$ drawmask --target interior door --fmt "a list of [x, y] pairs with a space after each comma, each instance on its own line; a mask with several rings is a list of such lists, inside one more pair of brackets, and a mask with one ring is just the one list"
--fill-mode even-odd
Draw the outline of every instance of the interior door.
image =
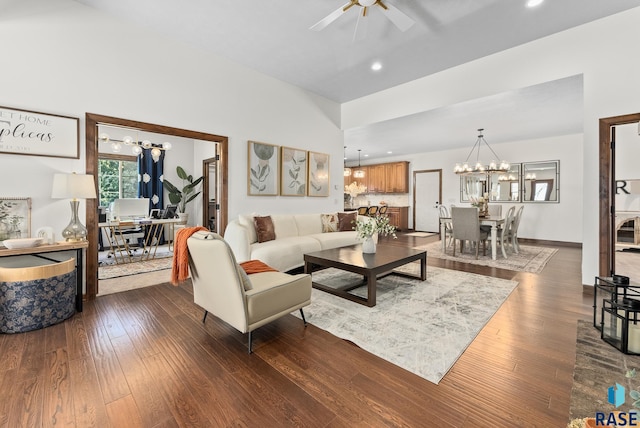
[[413, 171], [413, 190], [414, 202], [413, 206], [414, 230], [418, 231], [438, 233], [439, 229], [439, 208], [442, 198], [442, 169], [437, 170]]

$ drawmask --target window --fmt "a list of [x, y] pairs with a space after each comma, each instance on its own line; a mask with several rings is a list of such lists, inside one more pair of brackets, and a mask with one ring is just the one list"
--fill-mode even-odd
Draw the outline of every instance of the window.
[[128, 156], [104, 154], [99, 154], [98, 167], [99, 206], [108, 206], [113, 200], [121, 198], [138, 198], [138, 171], [137, 158], [134, 156]]

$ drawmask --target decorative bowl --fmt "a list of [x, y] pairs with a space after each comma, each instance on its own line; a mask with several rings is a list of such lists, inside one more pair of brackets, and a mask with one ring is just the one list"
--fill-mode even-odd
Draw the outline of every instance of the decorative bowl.
[[43, 242], [43, 238], [19, 238], [17, 239], [12, 239], [4, 240], [2, 243], [6, 248], [11, 249], [16, 249], [34, 247], [39, 245]]

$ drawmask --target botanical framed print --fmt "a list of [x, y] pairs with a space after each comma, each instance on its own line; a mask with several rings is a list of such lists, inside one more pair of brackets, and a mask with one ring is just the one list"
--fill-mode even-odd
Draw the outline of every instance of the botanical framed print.
[[307, 151], [282, 146], [281, 149], [280, 187], [280, 195], [285, 196], [306, 196], [307, 174]]
[[17, 238], [31, 238], [31, 198], [22, 198], [0, 197], [0, 241]]
[[329, 196], [329, 155], [327, 154], [308, 151], [308, 173], [307, 196], [313, 196], [325, 197]]
[[32, 155], [65, 158], [79, 159], [79, 118], [66, 116], [44, 113], [0, 106], [0, 152], [21, 155]]
[[251, 196], [274, 196], [278, 195], [279, 170], [279, 153], [278, 146], [254, 141], [248, 141], [248, 161], [247, 194]]

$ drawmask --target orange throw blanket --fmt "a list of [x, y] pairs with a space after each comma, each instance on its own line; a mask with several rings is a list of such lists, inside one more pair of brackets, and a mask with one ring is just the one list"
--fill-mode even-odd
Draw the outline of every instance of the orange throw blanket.
[[172, 268], [171, 283], [176, 286], [185, 281], [188, 277], [189, 272], [188, 263], [188, 254], [187, 239], [195, 233], [199, 231], [209, 231], [204, 227], [199, 226], [195, 227], [188, 227], [180, 229], [176, 234], [174, 245], [174, 253], [172, 263]]
[[271, 267], [259, 260], [251, 260], [240, 263], [240, 265], [246, 273], [248, 275], [265, 272], [278, 272], [276, 269]]

